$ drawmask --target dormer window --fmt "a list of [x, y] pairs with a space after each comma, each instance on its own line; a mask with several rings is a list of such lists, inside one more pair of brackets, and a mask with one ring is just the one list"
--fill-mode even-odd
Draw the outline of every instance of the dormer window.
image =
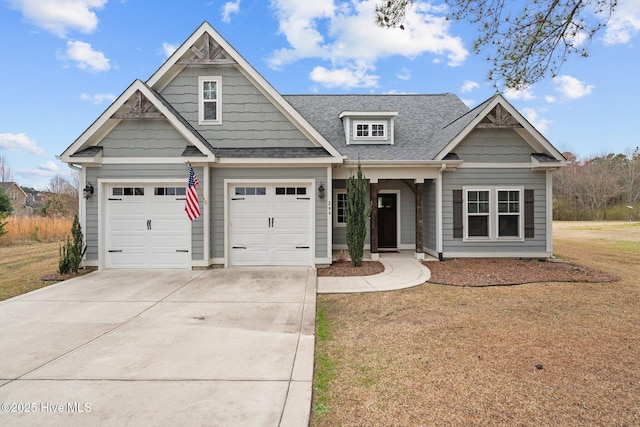
[[354, 121], [354, 133], [353, 138], [356, 140], [375, 139], [382, 140], [386, 139], [387, 135], [386, 128], [388, 123], [381, 121]]
[[354, 144], [380, 144], [393, 145], [393, 139], [394, 119], [398, 112], [358, 112], [348, 111], [340, 114], [340, 118], [343, 120], [345, 131], [345, 137], [347, 145]]

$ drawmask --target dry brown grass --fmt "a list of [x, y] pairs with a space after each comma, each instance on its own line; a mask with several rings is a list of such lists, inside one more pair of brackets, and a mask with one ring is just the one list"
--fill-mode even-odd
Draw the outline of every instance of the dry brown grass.
[[60, 243], [55, 242], [49, 243], [37, 243], [0, 247], [0, 300], [7, 299], [42, 287], [51, 283], [44, 283], [41, 279], [44, 275], [57, 272], [58, 266], [58, 254]]
[[492, 425], [513, 426], [640, 425], [640, 279], [640, 224], [557, 223], [554, 230], [556, 254], [565, 261], [616, 275], [621, 279], [613, 283], [552, 283], [491, 287], [458, 287], [428, 284], [412, 289], [385, 293], [318, 296], [318, 304], [331, 326], [329, 338], [317, 345], [316, 354], [331, 357], [334, 378], [328, 382], [325, 402], [328, 412], [312, 417], [313, 426], [451, 426]]
[[5, 246], [18, 244], [22, 244], [26, 242], [50, 242], [63, 240], [66, 236], [71, 234], [72, 219], [68, 218], [34, 216], [30, 217], [24, 216], [11, 216], [7, 218], [7, 224], [5, 228], [6, 234], [0, 237], [0, 246]]

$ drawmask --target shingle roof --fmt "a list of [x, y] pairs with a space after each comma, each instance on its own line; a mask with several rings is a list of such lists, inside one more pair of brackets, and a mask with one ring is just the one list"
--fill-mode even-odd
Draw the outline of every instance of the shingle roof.
[[[444, 127], [469, 111], [468, 107], [454, 94], [436, 94], [434, 95], [284, 95], [285, 99], [341, 153], [351, 159], [372, 160], [432, 160], [447, 144], [446, 135], [441, 133]], [[398, 112], [394, 122], [394, 145], [346, 145], [343, 123], [339, 116], [343, 111], [391, 111]]]

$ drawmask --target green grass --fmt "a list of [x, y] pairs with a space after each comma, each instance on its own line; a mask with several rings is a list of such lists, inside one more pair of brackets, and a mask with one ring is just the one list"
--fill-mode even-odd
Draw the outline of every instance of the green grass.
[[322, 304], [318, 304], [317, 308], [316, 323], [316, 350], [315, 364], [314, 381], [314, 387], [313, 410], [315, 414], [319, 416], [328, 413], [330, 409], [327, 403], [327, 398], [326, 393], [330, 382], [332, 381], [334, 373], [334, 364], [327, 349], [322, 344], [331, 339], [332, 326], [331, 322], [327, 319], [325, 312], [325, 308]]

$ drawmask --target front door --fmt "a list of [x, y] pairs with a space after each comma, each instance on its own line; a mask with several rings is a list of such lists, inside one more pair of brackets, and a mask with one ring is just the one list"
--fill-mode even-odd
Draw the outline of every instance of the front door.
[[397, 210], [396, 206], [397, 202], [397, 194], [379, 194], [377, 202], [378, 208], [378, 247], [381, 249], [397, 249]]

